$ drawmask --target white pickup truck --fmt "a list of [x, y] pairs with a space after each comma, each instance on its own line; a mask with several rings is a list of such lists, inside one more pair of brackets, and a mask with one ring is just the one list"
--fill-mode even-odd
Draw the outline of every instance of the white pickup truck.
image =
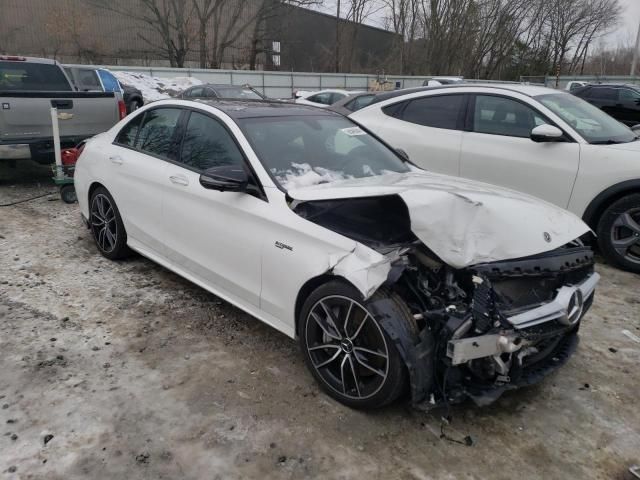
[[13, 161], [32, 159], [40, 163], [51, 163], [53, 159], [53, 138], [51, 116], [51, 107], [57, 108], [62, 148], [73, 146], [85, 139], [107, 130], [126, 115], [126, 108], [123, 100], [110, 92], [81, 92], [76, 90], [60, 65], [55, 60], [14, 56], [0, 56], [0, 161], [6, 160]]

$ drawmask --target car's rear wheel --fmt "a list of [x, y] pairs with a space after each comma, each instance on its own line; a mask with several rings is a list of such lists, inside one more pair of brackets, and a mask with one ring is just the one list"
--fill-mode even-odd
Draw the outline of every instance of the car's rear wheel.
[[640, 274], [640, 194], [631, 194], [616, 201], [605, 210], [599, 222], [597, 230], [599, 246], [603, 255], [612, 263], [622, 268]]
[[130, 252], [126, 244], [127, 240], [126, 232], [120, 214], [111, 194], [103, 187], [98, 187], [92, 192], [90, 200], [90, 214], [89, 223], [96, 244], [102, 255], [112, 260], [120, 259], [126, 257]]
[[[356, 408], [376, 408], [391, 403], [405, 391], [407, 384], [406, 368], [394, 344], [376, 318], [369, 310], [359, 291], [345, 282], [335, 280], [320, 286], [305, 301], [299, 316], [299, 339], [307, 366], [320, 385], [330, 396], [347, 405]], [[396, 302], [402, 302], [399, 298], [379, 291], [369, 301], [387, 297]], [[410, 317], [405, 305], [400, 310]], [[411, 318], [399, 320], [411, 322]]]

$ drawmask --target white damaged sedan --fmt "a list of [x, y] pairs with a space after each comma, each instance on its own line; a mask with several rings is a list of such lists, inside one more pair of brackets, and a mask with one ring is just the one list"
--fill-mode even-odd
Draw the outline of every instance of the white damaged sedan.
[[299, 341], [309, 370], [328, 394], [352, 407], [379, 407], [409, 391], [413, 405], [427, 407], [471, 398], [481, 405], [489, 403], [507, 390], [533, 384], [565, 363], [576, 348], [581, 320], [592, 303], [598, 276], [593, 267], [593, 253], [578, 240], [589, 228], [573, 214], [523, 194], [475, 182], [425, 172], [348, 119], [328, 111], [293, 104], [170, 100], [152, 103], [86, 143], [75, 170], [75, 185], [81, 211], [101, 253], [109, 259], [123, 258], [133, 249]]

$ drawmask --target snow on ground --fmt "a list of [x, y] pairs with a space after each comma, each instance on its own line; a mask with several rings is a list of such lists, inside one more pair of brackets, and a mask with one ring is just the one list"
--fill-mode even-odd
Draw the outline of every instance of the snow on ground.
[[170, 98], [176, 96], [189, 87], [202, 84], [203, 82], [193, 77], [160, 78], [140, 73], [121, 71], [111, 71], [118, 79], [122, 83], [139, 89], [142, 93], [145, 103]]

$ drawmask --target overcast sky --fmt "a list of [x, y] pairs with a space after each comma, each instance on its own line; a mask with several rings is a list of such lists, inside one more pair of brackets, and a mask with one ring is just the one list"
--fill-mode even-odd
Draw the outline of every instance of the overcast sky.
[[625, 43], [634, 44], [638, 27], [640, 23], [640, 0], [619, 0], [625, 9], [622, 17], [623, 19], [622, 23], [618, 31], [614, 32], [607, 37], [607, 41], [610, 43], [615, 43], [619, 41]]
[[[621, 25], [603, 39], [609, 46], [614, 46], [619, 43], [631, 45], [635, 42], [637, 31], [640, 24], [640, 0], [619, 0], [624, 9]], [[367, 23], [380, 27], [384, 27], [384, 21], [381, 14], [372, 16]], [[325, 6], [321, 10], [330, 13], [335, 14], [335, 0], [327, 0], [324, 2]], [[344, 10], [342, 14], [344, 17], [347, 8], [343, 7]]]

